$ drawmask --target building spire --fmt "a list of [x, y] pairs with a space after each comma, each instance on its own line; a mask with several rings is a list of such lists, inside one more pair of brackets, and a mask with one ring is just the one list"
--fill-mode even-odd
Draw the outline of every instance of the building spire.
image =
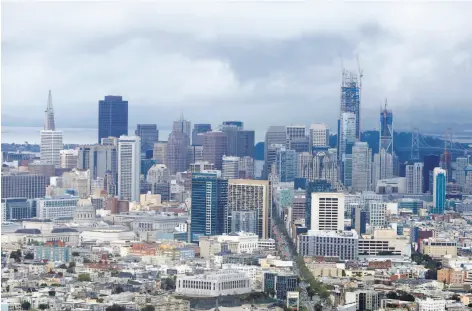
[[51, 90], [49, 90], [48, 99], [47, 108], [45, 111], [44, 130], [55, 130], [55, 124], [53, 107], [52, 102], [52, 95]]

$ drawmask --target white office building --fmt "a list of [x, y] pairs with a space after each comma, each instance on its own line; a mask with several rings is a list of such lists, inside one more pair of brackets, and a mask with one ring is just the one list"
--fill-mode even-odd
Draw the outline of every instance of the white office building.
[[205, 297], [213, 297], [231, 295], [239, 295], [249, 293], [251, 292], [251, 283], [250, 279], [247, 275], [236, 270], [225, 270], [227, 269], [192, 276], [178, 275], [176, 282], [176, 294]]
[[311, 208], [311, 226], [312, 230], [339, 231], [344, 230], [344, 193], [325, 193], [319, 192], [317, 193], [312, 193]]
[[358, 256], [358, 235], [355, 230], [347, 231], [329, 231], [311, 230], [306, 234], [302, 234], [297, 237], [297, 251], [302, 256], [311, 256], [336, 257], [342, 260], [356, 260]]
[[437, 299], [427, 298], [426, 300], [422, 300], [418, 301], [418, 310], [421, 311], [442, 311], [446, 310], [446, 300], [442, 299]]
[[385, 227], [387, 224], [387, 203], [383, 202], [369, 202], [370, 225], [373, 227]]
[[78, 159], [78, 150], [74, 149], [65, 149], [67, 150], [62, 150], [60, 151], [61, 167], [62, 168], [72, 169], [77, 167]]
[[222, 178], [227, 179], [235, 179], [239, 178], [239, 162], [240, 158], [235, 156], [223, 156], [222, 169]]
[[372, 154], [371, 150], [366, 142], [356, 142], [352, 149], [352, 189], [355, 191], [368, 191], [372, 189], [371, 180], [372, 176], [371, 172], [372, 162]]
[[140, 163], [141, 165], [140, 156], [140, 137], [134, 136], [122, 136], [119, 138], [118, 149], [118, 194], [120, 198], [134, 202], [139, 201], [140, 189]]
[[58, 168], [62, 167], [61, 166], [61, 157], [60, 153], [63, 148], [63, 135], [62, 131], [50, 130], [40, 130], [40, 137], [41, 140], [40, 145], [40, 159], [42, 163], [51, 164]]
[[422, 192], [423, 180], [423, 168], [424, 166], [422, 162], [416, 162], [414, 163], [406, 166], [407, 191], [407, 194], [421, 194]]
[[37, 217], [40, 219], [56, 219], [60, 217], [73, 217], [77, 204], [79, 197], [69, 196], [58, 196], [54, 197], [39, 199], [35, 199], [35, 201], [37, 212]]
[[329, 129], [327, 125], [323, 124], [311, 124], [310, 129], [310, 146], [313, 147], [325, 147], [329, 146]]
[[249, 179], [253, 179], [255, 176], [255, 163], [253, 158], [249, 156], [239, 157], [239, 165], [238, 163], [239, 169], [239, 177], [237, 178]]

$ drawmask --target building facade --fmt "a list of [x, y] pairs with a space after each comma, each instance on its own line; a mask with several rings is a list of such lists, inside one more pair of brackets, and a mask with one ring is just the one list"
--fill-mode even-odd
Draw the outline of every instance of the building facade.
[[344, 193], [311, 193], [311, 230], [338, 231], [344, 230]]
[[432, 214], [444, 214], [446, 205], [446, 192], [447, 178], [447, 174], [446, 170], [436, 167], [433, 172], [433, 207]]
[[337, 258], [341, 260], [356, 260], [358, 257], [358, 241], [359, 237], [356, 231], [327, 231], [311, 230], [306, 234], [297, 235], [297, 252], [302, 256], [308, 256], [312, 257], [317, 256]]
[[208, 132], [204, 134], [203, 149], [203, 157], [204, 161], [207, 161], [214, 164], [215, 168], [222, 171], [223, 157], [227, 151], [228, 142], [226, 133], [222, 132]]
[[139, 187], [140, 183], [141, 162], [140, 151], [140, 137], [121, 136], [119, 139], [118, 152], [118, 195], [123, 201], [123, 199], [131, 201], [139, 201], [140, 189]]
[[121, 96], [105, 96], [104, 100], [99, 100], [98, 104], [99, 108], [98, 113], [98, 143], [101, 143], [102, 138], [113, 137], [119, 137], [123, 135], [128, 135], [128, 101], [124, 101]]
[[159, 140], [159, 132], [157, 129], [157, 125], [155, 124], [138, 124], [135, 133], [136, 136], [140, 137], [141, 141], [141, 153], [144, 153], [149, 150], [153, 150], [154, 146], [154, 144], [158, 142]]

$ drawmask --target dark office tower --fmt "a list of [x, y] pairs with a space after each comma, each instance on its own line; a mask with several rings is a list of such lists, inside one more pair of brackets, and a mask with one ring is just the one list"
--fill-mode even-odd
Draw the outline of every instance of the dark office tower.
[[244, 123], [241, 121], [223, 121], [223, 126], [234, 126], [238, 128], [238, 130], [243, 130], [244, 126]]
[[191, 241], [198, 241], [200, 236], [206, 236], [219, 235], [224, 232], [224, 218], [227, 211], [227, 205], [228, 181], [219, 177], [218, 174], [210, 173], [193, 173], [192, 176], [191, 214]]
[[249, 130], [240, 130], [238, 133], [238, 149], [237, 156], [240, 157], [248, 156], [254, 158], [255, 135], [255, 131]]
[[239, 129], [237, 126], [233, 125], [224, 125], [221, 127], [221, 131], [226, 134], [227, 140], [227, 149], [225, 154], [229, 156], [236, 156], [238, 151], [238, 135]]
[[7, 199], [0, 199], [3, 206], [2, 209], [4, 209], [3, 221], [19, 220], [24, 219], [28, 219], [33, 217], [32, 205], [27, 198], [11, 198]]
[[140, 137], [141, 139], [141, 153], [144, 153], [149, 150], [153, 150], [154, 146], [154, 144], [158, 142], [159, 138], [159, 133], [155, 124], [138, 124], [135, 133], [135, 135]]
[[287, 135], [285, 126], [271, 126], [268, 130], [265, 137], [264, 152], [264, 160], [263, 179], [267, 179], [268, 175], [271, 170], [271, 167], [276, 158], [275, 157], [275, 153], [270, 150], [275, 150], [281, 146], [286, 146], [287, 142]]
[[192, 145], [203, 145], [203, 135], [197, 135], [212, 131], [211, 124], [194, 124], [194, 127], [192, 131]]
[[128, 135], [128, 101], [123, 101], [121, 96], [105, 96], [105, 100], [99, 100], [98, 133], [98, 143], [100, 144], [102, 138], [111, 137], [109, 136], [118, 137], [122, 135]]
[[366, 232], [366, 225], [368, 222], [368, 213], [367, 211], [363, 211], [361, 207], [358, 206], [353, 209], [351, 216], [351, 229], [355, 229], [358, 234], [358, 235], [365, 234]]
[[327, 180], [323, 179], [315, 179], [317, 180], [307, 182], [306, 191], [306, 200], [305, 221], [305, 225], [308, 229], [309, 231], [311, 228], [311, 209], [312, 193], [321, 192], [329, 192], [333, 191], [332, 189], [332, 185]]
[[429, 187], [431, 183], [432, 185], [432, 179], [430, 184], [430, 178], [435, 167], [439, 167], [440, 159], [439, 155], [435, 155], [431, 154], [424, 157], [423, 176], [423, 192], [432, 192], [433, 189]]
[[189, 141], [191, 137], [191, 122], [187, 120], [185, 120], [183, 114], [182, 114], [179, 120], [173, 122], [173, 132], [181, 132], [185, 134], [189, 137]]
[[214, 164], [215, 169], [222, 170], [222, 159], [224, 154], [225, 156], [227, 149], [227, 135], [223, 132], [216, 131], [214, 132], [208, 132], [204, 134], [203, 151], [203, 157], [204, 161], [207, 161]]
[[183, 172], [187, 170], [188, 164], [187, 154], [188, 154], [189, 137], [182, 132], [176, 131], [172, 131], [169, 136], [166, 147], [166, 152], [165, 163], [167, 167], [172, 175], [178, 172]]
[[48, 176], [28, 175], [8, 175], [2, 174], [1, 179], [1, 194], [2, 198], [26, 198], [30, 199], [41, 198], [45, 196], [46, 192], [46, 188], [50, 183], [50, 179]]

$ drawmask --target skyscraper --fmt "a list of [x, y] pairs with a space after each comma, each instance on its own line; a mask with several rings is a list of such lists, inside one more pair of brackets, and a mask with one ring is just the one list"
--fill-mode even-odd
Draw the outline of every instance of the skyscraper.
[[110, 173], [114, 183], [117, 183], [118, 165], [118, 145], [86, 145], [77, 147], [78, 154], [77, 167], [82, 170], [90, 170], [90, 172], [92, 179], [103, 178], [109, 173]]
[[311, 152], [313, 148], [325, 148], [329, 146], [329, 129], [327, 125], [323, 124], [311, 124], [310, 129], [310, 136], [309, 134], [310, 142], [310, 148], [311, 146], [310, 152]]
[[287, 140], [286, 145], [288, 149], [291, 141], [306, 137], [306, 126], [304, 125], [288, 125], [290, 126], [286, 126], [286, 138]]
[[239, 157], [239, 162], [238, 166], [239, 172], [239, 177], [237, 178], [246, 179], [253, 179], [255, 175], [255, 168], [254, 159], [249, 156]]
[[356, 142], [352, 149], [352, 189], [355, 191], [370, 191], [372, 187], [371, 182], [372, 153], [366, 142]]
[[128, 101], [123, 101], [122, 96], [112, 96], [108, 95], [110, 96], [105, 96], [104, 100], [99, 100], [98, 123], [98, 143], [101, 143], [101, 138], [114, 137], [119, 137], [123, 135], [128, 136]]
[[204, 160], [214, 164], [216, 169], [221, 170], [222, 168], [222, 163], [223, 155], [225, 155], [227, 150], [227, 135], [223, 132], [216, 131], [212, 132], [208, 132], [204, 134], [203, 152], [203, 156]]
[[423, 193], [427, 192], [432, 193], [433, 189], [430, 187], [430, 183], [432, 185], [433, 184], [430, 178], [435, 167], [439, 167], [440, 159], [439, 155], [435, 155], [431, 154], [424, 157], [423, 178]]
[[239, 177], [239, 162], [240, 158], [239, 157], [231, 156], [223, 156], [222, 167], [222, 178], [227, 179], [238, 179]]
[[141, 169], [140, 152], [140, 138], [136, 136], [120, 136], [118, 144], [118, 195], [122, 200], [139, 201], [140, 191], [140, 173]]
[[274, 150], [274, 145], [279, 145], [286, 146], [287, 142], [287, 137], [286, 130], [285, 126], [271, 126], [268, 130], [265, 137], [264, 152], [264, 167], [262, 176], [265, 180], [267, 178], [270, 171], [271, 171], [271, 167], [273, 163], [276, 159], [274, 151], [272, 156], [270, 156], [270, 149]]
[[235, 125], [222, 125], [221, 127], [221, 131], [226, 135], [227, 145], [227, 149], [225, 153], [227, 155], [232, 156], [236, 156], [238, 152], [238, 136], [239, 128]]
[[344, 193], [311, 193], [311, 230], [338, 231], [344, 231]]
[[312, 193], [328, 193], [333, 191], [333, 187], [327, 180], [323, 179], [317, 179], [308, 182], [306, 186], [306, 192], [305, 196], [306, 200], [305, 219], [305, 224], [308, 229], [312, 229], [311, 223], [312, 219]]
[[407, 191], [407, 194], [420, 194], [424, 192], [422, 192], [423, 186], [423, 163], [419, 162], [415, 162], [415, 163], [407, 165], [406, 166]]
[[238, 131], [238, 145], [237, 156], [242, 157], [248, 156], [254, 158], [255, 136], [255, 131], [251, 130], [242, 130]]
[[224, 219], [227, 212], [227, 207], [228, 181], [220, 177], [218, 173], [193, 173], [192, 178], [191, 221], [191, 237], [192, 241], [198, 241], [200, 236], [221, 235], [224, 231]]
[[380, 113], [380, 136], [379, 134], [380, 139], [379, 150], [385, 149], [387, 153], [393, 154], [393, 114], [391, 110], [387, 110], [387, 102], [385, 102], [385, 107]]
[[343, 114], [347, 112], [353, 113], [355, 116], [355, 137], [357, 140], [360, 139], [360, 93], [361, 91], [360, 78], [356, 73], [348, 71], [343, 68], [342, 76], [341, 91], [341, 95], [340, 116], [338, 126], [338, 160], [341, 161], [346, 148], [342, 146], [346, 139], [344, 136], [345, 132], [344, 128], [345, 124], [343, 121]]
[[356, 117], [355, 113], [349, 112], [343, 112], [341, 116], [341, 126], [342, 131], [338, 149], [338, 158], [340, 161], [340, 166], [341, 170], [340, 172], [341, 182], [347, 187], [352, 186], [352, 148], [356, 140]]
[[56, 168], [60, 168], [61, 164], [61, 158], [60, 153], [63, 148], [63, 135], [62, 131], [56, 131], [55, 126], [54, 113], [52, 103], [52, 98], [51, 91], [49, 91], [48, 101], [47, 108], [45, 112], [44, 129], [40, 133], [40, 159], [42, 163], [54, 165]]
[[293, 182], [297, 176], [297, 154], [295, 150], [292, 150], [283, 148], [278, 150], [276, 156], [277, 174], [279, 177], [281, 182]]
[[228, 204], [227, 213], [225, 217], [225, 232], [230, 233], [232, 226], [232, 217], [236, 211], [256, 211], [257, 215], [256, 234], [258, 234], [260, 238], [266, 239], [270, 237], [270, 232], [271, 206], [272, 198], [270, 182], [266, 180], [255, 180], [233, 179], [228, 181]]
[[144, 153], [149, 150], [153, 150], [154, 144], [158, 142], [159, 138], [159, 132], [157, 129], [157, 125], [155, 124], [138, 124], [135, 133], [135, 135], [140, 137], [141, 141], [141, 153]]
[[187, 120], [185, 120], [183, 114], [182, 114], [179, 120], [173, 122], [173, 132], [179, 132], [183, 133], [187, 135], [189, 139], [189, 143], [190, 145], [191, 133], [191, 122]]
[[172, 176], [178, 172], [183, 172], [187, 170], [188, 166], [188, 158], [187, 160], [188, 153], [189, 137], [185, 133], [178, 131], [174, 131], [170, 133], [165, 149], [166, 153], [165, 159], [165, 163], [169, 170]]
[[379, 153], [374, 155], [374, 161], [372, 169], [373, 171], [373, 176], [372, 185], [374, 188], [379, 180], [393, 178], [393, 155], [382, 148]]
[[153, 149], [153, 157], [155, 161], [156, 159], [156, 164], [163, 164], [167, 163], [166, 161], [166, 157], [167, 141], [161, 141], [155, 143]]
[[51, 90], [49, 90], [48, 99], [47, 109], [45, 111], [45, 117], [44, 130], [49, 130], [54, 131], [55, 129], [55, 121], [53, 108], [52, 101], [52, 97]]
[[244, 126], [244, 123], [241, 121], [223, 121], [223, 126], [234, 126], [238, 128], [239, 130], [243, 130]]
[[192, 145], [203, 145], [203, 136], [198, 134], [202, 134], [207, 132], [212, 131], [212, 129], [211, 124], [194, 124], [194, 127], [192, 131]]
[[446, 170], [436, 167], [433, 171], [433, 207], [432, 214], [444, 214], [445, 209], [446, 205], [446, 194], [447, 174]]

